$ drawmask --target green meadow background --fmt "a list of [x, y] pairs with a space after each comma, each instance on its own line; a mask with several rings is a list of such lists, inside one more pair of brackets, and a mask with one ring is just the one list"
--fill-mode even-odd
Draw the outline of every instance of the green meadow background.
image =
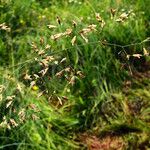
[[149, 0], [56, 0], [0, 0], [0, 149], [23, 150], [72, 150], [76, 149], [101, 150], [150, 150], [150, 60], [149, 56], [150, 46], [150, 5]]

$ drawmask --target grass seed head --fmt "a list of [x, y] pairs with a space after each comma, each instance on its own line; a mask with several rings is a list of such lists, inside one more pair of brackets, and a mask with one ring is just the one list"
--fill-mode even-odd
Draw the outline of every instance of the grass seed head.
[[43, 50], [39, 50], [38, 53], [39, 56], [41, 56], [45, 54], [45, 51]]
[[149, 54], [148, 50], [145, 49], [147, 48], [143, 48], [143, 52], [144, 56], [149, 56]]
[[71, 41], [72, 46], [74, 46], [76, 41], [76, 36], [74, 36]]
[[89, 25], [88, 27], [91, 31], [93, 30], [97, 31], [96, 30], [97, 25], [93, 24]]
[[37, 74], [33, 74], [33, 75], [37, 81], [38, 78], [40, 78]]
[[34, 114], [32, 114], [31, 118], [32, 116], [32, 120], [34, 120], [34, 121], [40, 118], [36, 115]]
[[6, 99], [7, 100], [9, 101], [14, 99], [16, 96], [14, 95], [10, 96], [7, 96]]
[[17, 127], [18, 125], [14, 119], [10, 119], [10, 121], [9, 119], [10, 123], [13, 127]]
[[60, 105], [63, 105], [61, 98], [57, 96], [58, 100]]
[[96, 31], [96, 27], [97, 25], [92, 24], [87, 27], [88, 28], [83, 28], [80, 32], [80, 34], [86, 34], [92, 31]]
[[111, 8], [110, 11], [112, 16], [114, 17], [116, 12], [116, 9]]
[[40, 71], [39, 72], [42, 76], [43, 77], [47, 72], [49, 68], [46, 68]]
[[66, 36], [71, 34], [72, 33], [72, 29], [70, 28], [66, 29], [66, 30], [64, 34], [65, 36], [66, 34]]
[[103, 28], [106, 24], [104, 20], [103, 21], [102, 19], [101, 28]]
[[88, 42], [88, 40], [82, 33], [80, 34], [83, 39], [84, 39], [87, 44]]
[[85, 76], [81, 71], [77, 71], [77, 73], [76, 73], [79, 77], [84, 78]]
[[35, 84], [36, 86], [36, 81], [31, 81], [30, 85], [32, 88]]
[[1, 24], [0, 25], [0, 29], [2, 30], [6, 30], [4, 31], [10, 32], [11, 31], [11, 27], [10, 29], [6, 24], [7, 23], [3, 23]]
[[65, 34], [63, 33], [58, 33], [54, 35], [51, 35], [51, 39], [54, 40], [56, 40], [60, 38]]
[[39, 112], [40, 111], [38, 107], [36, 106], [38, 105], [36, 105], [32, 103], [28, 105], [28, 108], [32, 109], [33, 110], [35, 111], [33, 112]]
[[11, 100], [6, 104], [6, 108], [7, 108], [11, 105], [13, 101]]
[[3, 97], [2, 93], [1, 95], [0, 93], [0, 103], [2, 101]]
[[124, 20], [128, 18], [129, 14], [128, 14], [124, 12], [125, 13], [123, 13], [118, 17], [123, 20]]
[[57, 20], [56, 18], [58, 24], [61, 25], [61, 21], [60, 17], [57, 16]]
[[69, 67], [68, 67], [63, 70], [66, 72], [71, 72], [71, 68]]
[[125, 13], [125, 12], [121, 14], [117, 20], [116, 18], [116, 22], [124, 22], [127, 18], [128, 20], [129, 13]]
[[29, 75], [26, 71], [25, 77], [24, 75], [24, 80], [32, 80], [31, 75]]
[[23, 90], [20, 84], [18, 82], [17, 84], [17, 88], [16, 88], [21, 94], [23, 91]]
[[132, 56], [140, 59], [142, 56], [141, 54], [133, 54]]
[[44, 38], [42, 36], [40, 39], [40, 44], [43, 45], [44, 43]]
[[47, 59], [43, 59], [38, 63], [45, 68], [47, 68], [49, 65], [49, 61]]
[[8, 123], [7, 124], [6, 116], [3, 116], [2, 122], [0, 124], [1, 129], [2, 128], [6, 128]]
[[75, 78], [77, 77], [73, 76], [72, 76], [69, 82], [69, 84], [73, 86], [75, 83]]
[[51, 45], [47, 44], [45, 47], [46, 51], [47, 50], [51, 48]]
[[77, 22], [73, 20], [72, 23], [73, 27], [76, 28], [77, 24]]
[[129, 60], [130, 59], [130, 55], [128, 55], [125, 57]]
[[5, 87], [4, 85], [0, 85], [0, 93], [2, 93], [4, 91]]
[[45, 60], [48, 60], [46, 61], [51, 62], [55, 60], [54, 56], [46, 56]]
[[23, 123], [21, 122], [25, 121], [25, 109], [23, 107], [19, 112], [18, 114], [20, 122]]
[[38, 93], [37, 97], [39, 98], [40, 97], [44, 94], [44, 91], [43, 91], [39, 93]]
[[66, 62], [67, 58], [66, 57], [64, 58], [60, 61], [60, 64], [64, 62]]
[[64, 70], [61, 70], [61, 71], [55, 74], [55, 76], [59, 78], [63, 76], [64, 74]]
[[96, 14], [95, 13], [96, 19], [98, 22], [102, 22], [102, 19], [99, 13], [97, 13]]
[[90, 32], [92, 30], [89, 28], [85, 28], [81, 30], [80, 33], [81, 34], [86, 34]]
[[37, 53], [37, 46], [33, 41], [31, 44], [31, 48], [35, 50]]
[[57, 26], [53, 25], [47, 25], [48, 28], [51, 29], [57, 28]]

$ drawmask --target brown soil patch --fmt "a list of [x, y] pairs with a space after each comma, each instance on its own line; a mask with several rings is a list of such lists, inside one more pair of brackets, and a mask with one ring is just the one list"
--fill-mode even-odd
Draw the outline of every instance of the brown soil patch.
[[107, 136], [102, 138], [98, 138], [98, 137], [94, 135], [90, 135], [86, 133], [82, 134], [79, 137], [79, 138], [83, 144], [87, 147], [88, 150], [122, 150], [124, 149], [126, 145], [122, 138], [118, 136]]

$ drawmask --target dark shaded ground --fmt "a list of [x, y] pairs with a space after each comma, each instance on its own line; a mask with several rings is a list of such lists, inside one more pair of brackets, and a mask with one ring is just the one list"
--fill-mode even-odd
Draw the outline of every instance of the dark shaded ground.
[[[128, 125], [126, 126], [122, 126], [118, 128], [110, 128], [110, 130], [106, 130], [102, 136], [102, 132], [101, 131], [100, 136], [94, 133], [92, 134], [87, 132], [79, 134], [78, 136], [78, 140], [85, 149], [92, 150], [122, 150], [127, 149], [144, 150], [148, 150], [150, 147], [150, 142], [148, 134], [149, 130], [147, 133], [142, 131], [142, 129], [136, 130], [132, 130]], [[148, 98], [144, 98], [145, 94], [145, 90], [149, 92], [150, 76], [150, 65], [146, 65], [145, 67], [144, 65], [142, 71], [134, 71], [133, 74], [130, 79], [124, 82], [124, 85], [122, 90], [123, 94], [129, 99], [127, 105], [129, 112], [127, 113], [133, 117], [138, 117], [141, 121], [146, 122], [147, 126], [149, 124], [150, 126], [150, 120], [145, 118], [149, 117], [145, 115], [141, 114], [143, 110], [148, 108], [149, 106], [149, 102]], [[127, 135], [129, 137], [135, 136], [137, 138], [131, 140], [131, 141], [127, 139]], [[137, 93], [133, 94], [132, 98], [137, 100], [132, 101], [130, 98], [132, 92], [137, 92]], [[136, 97], [136, 95], [141, 95], [140, 97]], [[129, 130], [127, 131], [129, 132], [125, 132], [125, 129]], [[140, 92], [142, 93], [138, 93], [138, 90]], [[117, 133], [121, 133], [122, 134], [117, 134]]]

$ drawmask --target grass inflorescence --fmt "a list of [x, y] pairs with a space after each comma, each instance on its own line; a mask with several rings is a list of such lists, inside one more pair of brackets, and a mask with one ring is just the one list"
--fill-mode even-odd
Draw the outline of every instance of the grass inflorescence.
[[148, 20], [149, 16], [148, 1], [144, 1], [139, 0], [134, 3], [131, 1], [117, 1], [113, 2], [109, 1], [100, 2], [96, 0], [90, 1], [44, 1], [44, 2], [36, 0], [30, 1], [25, 0], [23, 3], [19, 0], [13, 2], [13, 0], [1, 1], [0, 8], [2, 11], [0, 21], [0, 34], [2, 35], [0, 39], [0, 55], [1, 59], [0, 80], [0, 149], [38, 149], [43, 150], [50, 149], [91, 149], [103, 150], [116, 149], [146, 149], [150, 147], [149, 139], [150, 125], [149, 81], [150, 74], [149, 69], [149, 24]]

